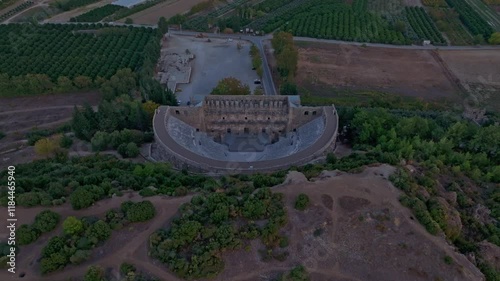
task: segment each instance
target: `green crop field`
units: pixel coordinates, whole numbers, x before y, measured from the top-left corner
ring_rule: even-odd
[[[113,14],[119,10],[124,9],[128,9],[121,6],[114,5],[110,4],[104,6],[93,9],[87,12],[76,17],[70,19],[71,22],[98,22]]]
[[[154,41],[155,33],[153,29],[144,28],[106,27],[100,24],[88,25],[65,25],[49,24],[36,26],[24,24],[10,24],[8,25],[0,25],[0,38],[8,38],[0,41],[0,74],[5,73],[11,76],[20,76],[28,74],[46,74],[53,82],[62,76],[73,78],[80,75],[94,79],[98,76],[108,78],[112,76],[118,69],[127,68],[134,70],[141,66],[143,62],[143,51],[149,43]]]
[[[463,0],[465,1],[487,22],[490,24],[495,31],[500,31],[500,15],[482,1],[480,0]]]
[[[341,4],[320,5],[313,8],[304,9],[304,12],[296,14],[290,18],[288,24],[283,28],[297,36],[303,36],[321,38],[346,40],[350,41],[377,42],[400,44],[405,44],[405,39],[402,33],[390,29],[389,24],[381,18],[373,14],[366,12],[366,0],[357,2],[365,2],[352,7]]]
[[[493,33],[493,29],[490,23],[487,22],[484,17],[478,13],[468,4],[466,0],[446,0],[450,7],[452,7],[458,14],[460,19],[473,35],[482,35],[486,40]]]
[[[405,12],[409,22],[413,29],[417,34],[420,38],[430,40],[433,44],[438,45],[445,45],[446,42],[434,24],[432,20],[426,12],[422,7],[406,7]]]

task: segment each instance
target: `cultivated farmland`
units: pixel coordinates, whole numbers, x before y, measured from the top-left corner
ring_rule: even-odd
[[[2,14],[0,14],[0,22],[7,19],[20,12],[28,8],[34,4],[35,3],[31,1],[27,1],[20,4],[14,8]]]
[[[446,0],[449,5],[457,11],[459,15],[461,20],[464,24],[470,31],[473,35],[483,35],[486,39],[493,33],[493,29],[489,23],[479,14],[464,0]]]
[[[429,13],[435,22],[440,31],[444,32],[452,45],[469,45],[473,43],[473,39],[469,32],[465,28],[461,23],[459,17],[457,13],[451,9],[447,8],[429,8]]]
[[[111,15],[121,9],[125,9],[121,6],[120,6],[109,4],[104,6],[96,8],[90,11],[69,20],[72,22],[98,22]]]
[[[374,90],[407,96],[421,98],[425,100],[441,100],[445,99],[455,101],[459,98],[457,87],[447,77],[430,50],[410,50],[386,48],[363,47],[344,45],[298,42],[299,48],[299,66],[297,80],[299,85],[321,96],[335,96],[333,89],[358,91],[367,90]]]
[[[141,11],[129,16],[135,23],[142,24],[156,24],[159,18],[163,16],[168,19],[173,16],[177,14],[182,14],[188,11],[195,5],[203,2],[206,0],[166,0],[158,4]]]
[[[432,7],[447,7],[446,1],[444,0],[422,0],[422,3],[427,6]]]
[[[32,25],[9,24],[0,26],[0,37],[11,39],[0,41],[0,73],[4,74],[2,81],[11,79],[17,87],[30,86],[36,85],[40,88],[49,87],[53,82],[71,79],[78,76],[83,76],[92,80],[98,77],[108,78],[115,74],[118,69],[127,68],[134,70],[141,66],[143,62],[145,50],[150,50],[148,54],[154,51],[158,43],[153,29],[143,28],[108,27],[102,24],[84,25],[55,25],[49,24],[36,26]],[[6,94],[5,91],[17,91],[10,87],[2,87],[0,94]],[[26,82],[31,79],[38,80],[35,84]],[[6,73],[9,77],[4,77]]]
[[[436,45],[446,45],[446,42],[430,18],[422,7],[407,7],[405,9],[406,15],[410,24],[419,37],[425,39],[431,40],[432,43]]]
[[[499,31],[500,31],[500,14],[497,13],[483,2],[480,0],[463,0],[466,2],[486,21],[492,26],[494,30]]]
[[[297,36],[302,36],[353,41],[372,42],[379,42],[399,44],[405,44],[403,33],[390,30],[388,23],[376,16],[365,12],[366,5],[362,6],[355,6],[352,8],[344,6],[328,5],[321,5],[311,9],[306,12],[294,16],[285,29]]]
[[[500,111],[500,52],[497,50],[476,50],[464,51],[440,50],[439,55],[443,59],[447,66],[454,74],[460,80],[477,102],[488,109]]]

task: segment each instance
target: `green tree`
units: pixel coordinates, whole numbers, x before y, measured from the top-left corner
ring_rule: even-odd
[[[304,266],[300,265],[292,269],[285,279],[287,281],[309,281],[310,279],[306,270]]]
[[[40,261],[40,266],[42,274],[58,270],[60,268],[64,267],[68,262],[68,258],[61,253],[57,252],[58,253],[53,253],[50,257],[42,258],[41,263]]]
[[[282,77],[290,78],[294,77],[297,69],[298,59],[298,52],[296,48],[292,45],[290,45],[285,47],[281,53],[277,55],[276,59],[277,61],[277,67],[279,72]]]
[[[104,271],[102,267],[98,266],[89,266],[83,280],[86,281],[103,281],[107,280],[104,278]]]
[[[159,18],[158,23],[158,32],[162,35],[168,32],[168,23],[165,17],[163,17],[163,16]]]
[[[295,202],[295,209],[303,211],[304,210],[309,206],[309,197],[305,194],[302,193],[298,195]]]
[[[94,194],[90,192],[86,186],[79,186],[81,187],[77,187],[70,197],[70,202],[73,208],[73,209],[77,210],[91,206],[95,201],[95,199],[96,199]]]
[[[125,20],[125,24],[133,24],[134,23],[133,19],[129,18],[126,18]]]
[[[76,251],[69,259],[69,261],[73,264],[79,264],[85,261],[90,257],[91,253],[91,251],[89,250],[84,250],[78,249],[80,250],[76,250]]]
[[[97,238],[98,241],[104,241],[108,239],[110,237],[111,233],[111,229],[109,225],[105,222],[101,220],[100,220],[96,222],[89,228],[88,232],[88,236]]]
[[[36,229],[26,224],[22,224],[16,231],[16,237],[18,245],[26,245],[31,243],[37,239],[39,238],[40,232]]]
[[[147,221],[155,216],[156,212],[154,205],[149,201],[141,201],[143,202],[134,203],[127,208],[126,209],[126,213],[127,219],[131,222]]]
[[[72,120],[71,125],[74,132],[77,138],[85,140],[90,141],[92,137],[97,130],[98,126],[98,120],[96,114],[92,108],[89,104],[85,104],[81,110],[75,106]]]
[[[281,85],[280,92],[280,94],[283,95],[297,95],[298,93],[297,87],[296,84],[286,81]]]
[[[489,41],[488,39],[489,44],[496,45],[500,45],[500,32],[496,32],[494,33],[490,36]]]
[[[68,92],[70,92],[75,90],[75,88],[72,82],[68,77],[64,76],[60,76],[57,80],[57,85],[55,89],[55,91],[63,93]]]
[[[38,140],[35,144],[34,148],[37,155],[44,157],[52,156],[55,152],[58,147],[58,143],[54,140],[49,138],[45,138]]]
[[[104,96],[105,100],[111,100],[119,96],[124,95],[131,96],[132,90],[136,88],[136,75],[130,68],[124,68],[126,69],[121,69],[116,72],[116,74],[111,77],[109,81],[107,81],[102,84],[100,89]]]
[[[92,150],[95,151],[102,151],[106,150],[109,146],[110,142],[110,136],[108,133],[99,131],[95,133],[91,140]]]
[[[84,227],[82,221],[73,216],[70,216],[66,218],[63,223],[63,230],[65,234],[72,235],[76,235],[80,233],[84,230]]]
[[[139,149],[135,143],[131,142],[132,143],[128,143],[126,147],[126,153],[127,157],[132,158],[137,157],[139,154]]]
[[[79,89],[87,89],[91,87],[92,87],[92,79],[90,78],[91,77],[79,75],[81,76],[76,76],[73,80],[73,84]]]
[[[399,20],[395,22],[394,27],[395,30],[402,33],[406,32],[406,25],[404,21]]]
[[[47,232],[51,231],[56,227],[59,222],[60,218],[60,215],[50,210],[44,210],[37,215],[33,224],[32,227],[41,231],[42,232]]]
[[[293,35],[290,33],[280,31],[273,34],[273,38],[271,39],[271,43],[274,50],[275,55],[277,55],[281,54],[284,49],[288,46],[292,46],[293,44]]]
[[[233,77],[228,77],[219,81],[216,87],[212,90],[211,94],[216,95],[249,95],[250,93],[250,87],[237,79]]]

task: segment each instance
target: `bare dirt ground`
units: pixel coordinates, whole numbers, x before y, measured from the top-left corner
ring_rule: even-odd
[[[73,17],[80,15],[89,11],[96,8],[101,7],[105,5],[110,4],[116,0],[103,0],[86,6],[77,8],[69,11],[58,14],[50,18],[45,20],[45,22],[54,23],[69,22],[69,20]]]
[[[27,97],[0,98],[0,131],[6,134],[6,137],[0,140],[0,168],[6,164],[10,165],[20,163],[29,162],[34,156],[34,152],[32,147],[26,147],[24,139],[26,133],[35,128],[53,128],[61,125],[71,120],[73,109],[75,105],[81,105],[88,103],[93,106],[97,105],[101,98],[100,94],[93,92],[88,93],[81,93],[50,95]]]
[[[131,18],[135,24],[157,24],[159,18],[163,16],[167,19],[177,14],[182,14],[188,11],[195,5],[205,1],[206,0],[168,0],[152,7],[130,16],[129,18]],[[118,22],[124,22],[125,20],[124,18]]]
[[[402,2],[406,5],[405,6],[413,7],[411,6],[423,6],[422,1],[420,0],[405,0]]]
[[[473,96],[479,104],[500,112],[500,52],[497,50],[470,50],[466,51],[440,50],[439,54],[447,66],[461,82],[464,86]]]
[[[275,187],[274,191],[285,193],[289,222],[282,231],[289,237],[290,244],[286,249],[290,254],[285,261],[262,262],[257,251],[263,247],[259,241],[253,241],[250,251],[234,251],[223,255],[227,267],[215,280],[248,281],[269,280],[281,272],[287,271],[299,264],[304,264],[311,275],[311,280],[319,281],[328,280],[356,281],[367,280],[399,281],[428,280],[484,280],[482,274],[462,255],[449,246],[443,238],[430,235],[413,217],[410,211],[400,205],[398,198],[400,193],[386,179],[393,169],[388,165],[368,168],[361,174],[339,174],[309,183],[300,173],[293,173],[286,184]],[[67,280],[72,277],[81,277],[89,264],[98,264],[106,268],[113,268],[110,274],[118,278],[117,269],[122,262],[134,263],[140,270],[156,276],[163,280],[178,281],[162,264],[147,257],[148,238],[156,229],[167,226],[181,204],[191,197],[169,198],[154,196],[146,199],[153,202],[158,212],[155,218],[148,222],[134,225],[129,228],[114,232],[111,238],[102,246],[95,249],[91,262],[69,267],[60,272],[39,278],[37,271],[37,259],[43,246],[51,236],[61,233],[61,225],[54,231],[43,236],[34,244],[21,248],[18,258],[18,270],[27,274],[22,280]],[[86,210],[74,211],[67,205],[51,208],[64,218],[70,215],[83,216],[103,215],[108,209],[117,207],[125,200],[142,201],[139,195],[132,194],[101,201]],[[16,212],[21,223],[30,223],[43,208],[17,208]],[[294,200],[299,193],[305,193],[311,198],[311,206],[304,212],[293,209]],[[450,266],[444,262],[444,256],[450,256],[454,261]],[[5,220],[6,210],[3,206],[0,210],[0,219]],[[7,280],[7,271],[1,271],[0,279]],[[4,240],[7,234],[2,228],[0,235]]]
[[[297,80],[300,86],[313,85],[325,85],[339,89],[362,90],[375,90],[431,100],[443,99],[456,100],[460,97],[457,95],[458,89],[443,72],[441,65],[437,62],[429,50],[409,50],[369,47],[362,47],[345,45],[323,44],[313,43],[315,45],[299,42],[299,60]]]

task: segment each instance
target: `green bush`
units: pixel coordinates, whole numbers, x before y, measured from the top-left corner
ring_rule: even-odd
[[[282,248],[284,248],[288,246],[289,244],[288,237],[286,236],[282,236],[280,239],[279,246]]]
[[[83,279],[83,281],[105,281],[104,277],[105,273],[103,268],[99,266],[96,266],[92,265],[94,266],[89,266],[87,271]]]
[[[133,203],[129,201],[122,203],[122,209],[126,215],[127,219],[131,222],[136,222],[147,221],[155,216],[156,212],[154,205],[149,201],[144,201],[136,203]]]
[[[60,140],[60,146],[63,148],[69,148],[71,147],[73,143],[73,139],[70,137],[64,134],[63,134]]]
[[[302,211],[306,209],[309,205],[309,197],[305,194],[302,193],[298,195],[295,202],[295,209]]]
[[[40,231],[26,224],[22,224],[16,231],[16,236],[18,245],[26,245],[31,243],[35,241],[39,237],[40,233]]]
[[[73,216],[69,216],[64,220],[63,225],[63,229],[65,234],[72,235],[77,235],[84,231],[84,226],[82,222],[82,221]]]
[[[60,215],[50,210],[44,210],[37,215],[33,224],[32,225],[33,228],[37,229],[42,233],[51,231],[56,227],[59,222],[60,218]]]
[[[447,255],[443,258],[443,259],[446,264],[450,265],[454,262],[453,261],[452,257],[451,257]]]

